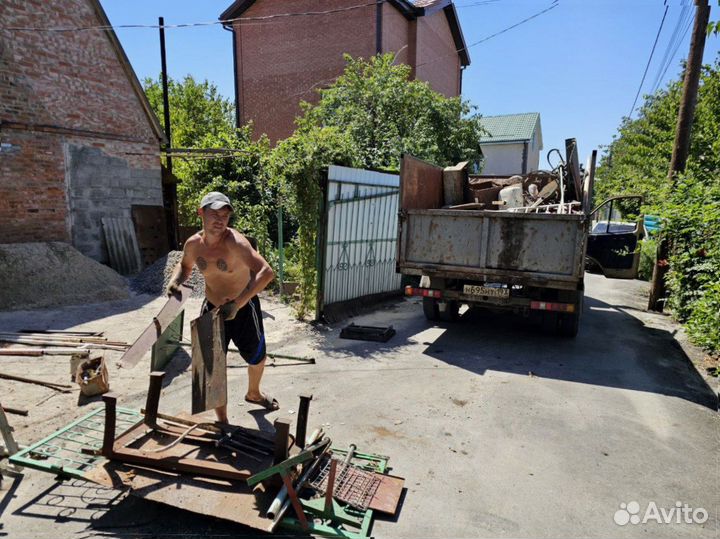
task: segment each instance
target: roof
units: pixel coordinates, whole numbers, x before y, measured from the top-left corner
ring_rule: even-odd
[[[520,142],[531,140],[536,129],[540,130],[540,114],[536,112],[531,113],[513,114],[493,116],[482,116],[481,121],[482,127],[490,134],[481,137],[480,143]],[[539,135],[540,145],[542,148],[542,137],[541,130]]]
[[[436,12],[442,10],[447,18],[456,49],[461,61],[462,66],[470,66],[470,60],[466,45],[453,0],[387,0],[410,21],[423,16],[431,15]],[[219,21],[227,21],[240,17],[257,0],[235,0],[219,17]]]
[[[101,5],[99,0],[90,0],[90,3],[106,34],[129,81],[133,89],[139,100],[154,133],[160,142],[167,143],[167,139],[158,119],[154,112],[140,83],[118,38],[117,37],[107,16]]]

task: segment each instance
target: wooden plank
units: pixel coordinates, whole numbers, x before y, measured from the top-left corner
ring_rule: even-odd
[[[400,206],[401,210],[416,209],[432,209],[441,207],[443,203],[443,169],[406,154],[401,161],[400,184]]]
[[[227,404],[227,385],[226,352],[224,346],[224,317],[218,307],[208,312],[191,322],[192,357],[192,413],[194,414],[219,407]]]
[[[134,367],[152,347],[162,334],[179,314],[184,304],[190,296],[192,289],[184,284],[179,287],[179,293],[168,298],[168,299],[158,314],[120,359],[119,364],[124,367]]]

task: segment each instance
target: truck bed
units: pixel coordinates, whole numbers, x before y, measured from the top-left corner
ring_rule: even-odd
[[[526,214],[497,211],[438,209],[406,209],[399,216],[398,271],[404,274],[438,276],[476,281],[497,282],[534,286],[574,289],[582,277],[587,221],[583,214]]]

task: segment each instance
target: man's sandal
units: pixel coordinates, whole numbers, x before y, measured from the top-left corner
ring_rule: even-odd
[[[269,411],[274,411],[279,409],[279,403],[276,399],[271,397],[267,395],[263,395],[263,398],[260,400],[251,400],[246,396],[244,400],[249,403],[258,405],[264,408]]]

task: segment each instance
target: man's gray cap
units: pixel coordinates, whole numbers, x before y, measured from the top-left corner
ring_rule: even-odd
[[[210,192],[203,197],[200,204],[200,207],[203,208],[209,207],[211,209],[216,210],[220,209],[225,206],[229,207],[231,211],[234,211],[229,199],[227,196],[219,192]]]

